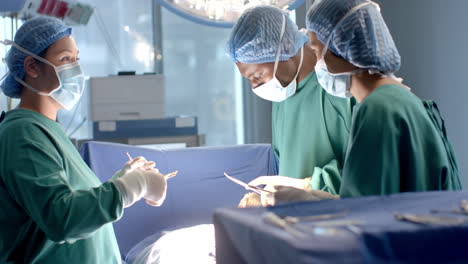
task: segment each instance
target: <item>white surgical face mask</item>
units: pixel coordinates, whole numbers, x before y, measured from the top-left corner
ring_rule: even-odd
[[[23,52],[44,63],[53,67],[59,82],[59,86],[50,92],[49,93],[45,93],[34,88],[18,77],[14,76],[15,80],[22,84],[24,86],[32,91],[44,96],[50,96],[67,110],[71,110],[73,106],[77,104],[80,99],[84,89],[84,85],[85,77],[82,71],[80,64],[77,62],[56,66],[50,62],[41,57],[36,55],[29,51],[21,47],[12,41],[4,41],[3,44],[7,45],[11,45]]]
[[[350,92],[352,76],[363,71],[359,69],[350,72],[338,73],[330,73],[325,62],[325,55],[328,49],[329,44],[333,35],[333,32],[327,41],[320,57],[315,66],[315,70],[317,77],[318,81],[323,88],[330,94],[335,96],[345,98],[349,98],[353,96]],[[372,4],[369,2],[367,3],[363,3],[355,7],[348,12],[337,24],[332,32],[341,25],[342,21],[360,9],[366,6]]]
[[[291,82],[284,88],[281,83],[276,77],[276,70],[277,66],[275,62],[274,76],[271,80],[264,84],[253,89],[253,92],[258,96],[266,100],[276,102],[280,102],[285,100],[291,96],[295,94],[297,86],[297,82],[296,80],[302,65],[303,59],[303,48],[301,48],[301,57],[299,66],[296,74]]]
[[[351,83],[351,79],[352,73],[347,73],[333,74],[328,71],[327,67],[323,58],[321,58],[317,63],[315,67],[315,71],[317,76],[318,81],[323,88],[330,94],[334,96],[345,98],[349,98],[353,96],[350,92]]]
[[[279,44],[275,60],[274,70],[272,79],[264,84],[253,89],[253,92],[258,96],[266,100],[276,102],[280,102],[285,100],[294,94],[295,94],[297,86],[297,82],[296,80],[302,66],[303,58],[303,48],[301,48],[301,54],[299,66],[293,80],[284,88],[281,82],[276,78],[276,74],[279,61],[279,57],[281,49],[281,43],[285,30],[286,21],[285,15],[283,15],[283,21]]]

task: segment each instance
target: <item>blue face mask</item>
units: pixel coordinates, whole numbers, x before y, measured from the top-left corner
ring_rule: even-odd
[[[343,98],[349,98],[353,96],[350,92],[351,84],[351,78],[354,72],[342,73],[337,74],[333,74],[329,72],[324,59],[323,56],[317,63],[315,67],[315,71],[317,76],[318,81],[323,88],[331,95]]]
[[[330,73],[325,62],[325,55],[328,49],[329,44],[333,35],[332,33],[327,41],[320,57],[315,66],[315,71],[319,82],[322,87],[330,94],[338,97],[345,98],[349,98],[353,96],[350,92],[351,84],[351,80],[353,75],[365,71],[360,69],[349,72],[337,73]],[[367,2],[359,5],[350,10],[337,24],[335,28],[338,28],[345,19],[362,8],[372,3]]]
[[[43,58],[34,54],[18,45],[12,41],[4,41],[3,43],[7,45],[12,45],[19,50],[48,65],[54,68],[60,85],[49,93],[45,93],[34,88],[23,80],[15,76],[14,78],[25,87],[38,94],[51,97],[67,110],[70,110],[77,104],[81,97],[84,89],[84,85],[85,77],[78,62],[75,62],[58,66],[56,66]]]

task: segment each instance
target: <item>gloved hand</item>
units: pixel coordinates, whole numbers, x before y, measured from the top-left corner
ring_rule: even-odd
[[[262,206],[261,199],[260,195],[256,193],[252,192],[244,195],[244,196],[239,203],[238,206],[240,208],[255,207]]]
[[[308,189],[310,185],[310,178],[303,179],[299,179],[283,176],[261,176],[257,178],[248,183],[249,185],[258,186],[260,185],[264,185],[268,186],[264,189],[271,189],[275,186],[287,186],[302,189]]]
[[[155,167],[155,162],[151,161],[147,161],[144,157],[140,156],[134,158],[126,163],[125,164],[122,169],[118,171],[113,175],[111,179],[114,180],[120,178],[132,170],[136,169],[141,167],[145,169],[151,169]]]
[[[166,176],[160,173],[157,169],[141,166],[134,169],[127,170],[122,176],[114,181],[115,184],[122,194],[124,203],[124,208],[131,206],[134,203],[144,197],[149,205],[156,206],[160,206],[164,201],[166,196],[167,188]]]
[[[318,190],[304,190],[292,187],[282,186],[277,186],[275,192],[269,193],[265,193],[262,197],[262,205],[264,206],[281,204],[282,203],[297,201],[316,201],[330,199],[340,199],[339,195],[333,195],[327,192],[322,191]]]

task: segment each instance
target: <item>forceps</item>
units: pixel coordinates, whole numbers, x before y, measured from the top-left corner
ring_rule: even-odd
[[[177,175],[178,173],[178,171],[174,171],[174,172],[169,173],[165,175],[164,175],[166,179],[172,178],[173,177]],[[127,151],[126,154],[131,162],[132,159],[133,161],[133,159],[129,153]]]

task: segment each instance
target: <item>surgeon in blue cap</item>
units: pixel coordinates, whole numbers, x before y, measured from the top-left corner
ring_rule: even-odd
[[[399,69],[401,62],[398,51],[376,3],[368,0],[322,0],[316,2],[308,12],[306,21],[312,48],[318,59],[315,68],[318,80],[324,89],[333,96],[344,98],[354,96],[358,102],[353,111],[353,119],[349,143],[344,165],[339,193],[340,197],[353,197],[369,195],[385,195],[403,192],[446,190],[461,190],[457,163],[452,146],[448,139],[446,129],[436,104],[431,101],[421,101],[394,73]],[[308,197],[302,190],[283,188],[275,194],[275,202],[297,198],[314,200],[314,192]]]
[[[84,88],[84,76],[78,60],[78,49],[74,40],[71,36],[71,29],[58,20],[52,18],[40,17],[26,21],[16,33],[14,40],[1,40],[2,44],[11,46],[6,58],[9,71],[0,86],[3,93],[12,98],[19,98],[20,102],[17,108],[1,115],[0,122],[0,263],[121,263],[120,255],[111,223],[117,220],[122,216],[124,208],[143,198],[151,205],[158,206],[164,201],[166,190],[166,177],[153,168],[155,164],[140,157],[131,160],[107,182],[101,183],[85,163],[56,120],[58,110],[62,108],[69,110],[79,101]]]
[[[308,37],[304,31],[300,31],[284,10],[270,6],[258,6],[246,10],[235,24],[227,44],[228,53],[237,66],[241,74],[251,82],[253,93],[266,100],[272,101],[272,145],[279,162],[279,176],[262,176],[249,183],[253,185],[265,185],[269,188],[280,185],[308,189],[324,190],[336,194],[338,190],[350,126],[352,103],[350,99],[338,98],[328,94],[320,87],[314,69],[316,57],[308,42]]]

